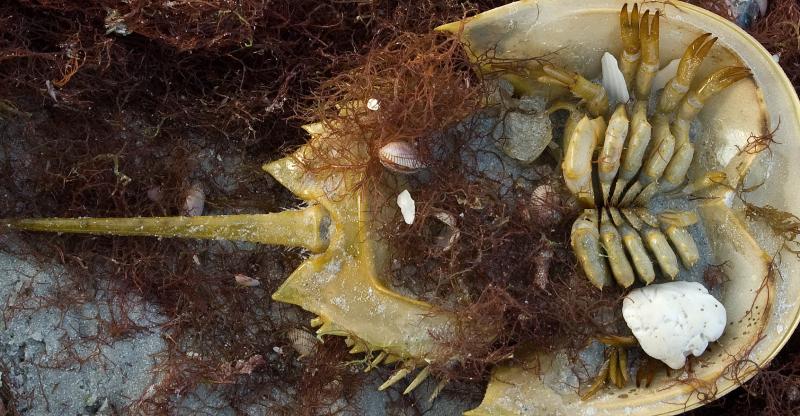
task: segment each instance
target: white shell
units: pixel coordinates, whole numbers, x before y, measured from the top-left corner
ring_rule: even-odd
[[[403,190],[397,197],[397,204],[401,211],[405,223],[409,225],[413,224],[415,217],[415,202],[412,198],[408,190]]]
[[[663,362],[673,369],[684,367],[688,354],[699,356],[705,351],[709,342],[717,341],[725,329],[727,319],[725,307],[709,293],[703,285],[697,282],[675,281],[661,284],[654,284],[631,291],[623,301],[622,313],[624,319],[645,352],[650,356]]]
[[[314,335],[302,329],[294,328],[287,331],[287,338],[292,346],[297,352],[301,358],[311,355],[316,351],[320,342]]]
[[[369,110],[376,111],[380,109],[380,101],[374,98],[370,98],[367,102],[366,106]]]
[[[412,173],[417,171],[426,167],[424,163],[420,160],[419,154],[415,147],[408,143],[401,141],[387,143],[379,150],[378,155],[381,162],[384,166],[398,173]]]
[[[624,76],[619,68],[618,61],[612,54],[605,52],[601,59],[602,73],[602,84],[608,95],[609,99],[609,103],[613,108],[618,103],[627,103],[629,99],[628,87],[625,81]]]

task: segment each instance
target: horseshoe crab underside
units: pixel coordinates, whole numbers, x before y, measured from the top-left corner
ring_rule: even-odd
[[[739,371],[740,382],[776,355],[798,324],[800,283],[795,277],[800,261],[794,257],[785,258],[779,267],[786,279],[770,279],[770,253],[777,249],[777,241],[756,224],[747,223],[733,189],[742,181],[765,184],[749,195],[753,202],[800,214],[800,194],[792,191],[800,174],[800,165],[787,162],[800,159],[800,103],[782,71],[763,48],[737,27],[712,13],[684,3],[644,4],[641,9],[660,10],[663,16],[660,45],[662,67],[682,55],[688,43],[707,31],[720,38],[698,71],[698,79],[723,66],[744,66],[754,75],[709,99],[693,127],[696,152],[688,174],[690,182],[708,171],[726,171],[730,186],[718,186],[696,207],[709,243],[711,263],[728,263],[729,281],[719,296],[728,313],[728,326],[715,347],[700,358],[693,383],[680,383],[659,375],[650,387],[603,391],[583,402],[576,393],[553,389],[552,381],[564,370],[561,359],[529,349],[518,364],[496,368],[481,406],[468,415],[580,414],[662,415],[678,413],[702,404],[698,391],[719,396],[735,388],[736,382],[725,376],[733,364],[747,357],[754,365]],[[312,321],[319,336],[345,336],[354,353],[367,353],[374,365],[403,361],[400,369],[384,387],[411,375],[410,391],[429,375],[427,367],[435,345],[434,338],[452,332],[452,316],[431,313],[432,306],[389,290],[381,277],[388,265],[388,249],[368,226],[376,216],[391,215],[387,208],[376,213],[368,190],[347,191],[357,178],[344,175],[335,185],[304,170],[307,149],[302,147],[292,155],[265,165],[264,169],[308,205],[305,209],[274,214],[208,217],[53,220],[10,220],[7,225],[28,230],[229,239],[302,247],[313,253],[272,296],[275,300],[295,304],[319,316]],[[555,64],[594,79],[599,76],[603,51],[619,55],[621,45],[618,22],[621,2],[610,0],[534,0],[517,2],[439,29],[463,35],[464,43],[475,56],[493,50],[497,58],[527,59],[546,55]],[[773,130],[781,149],[769,158],[742,151],[752,136],[762,136]],[[506,77],[519,93],[551,97],[562,92],[510,74]],[[306,126],[312,141],[325,136],[324,127],[318,124]]]

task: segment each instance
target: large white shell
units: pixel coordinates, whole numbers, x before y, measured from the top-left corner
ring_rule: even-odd
[[[655,284],[633,290],[624,299],[622,309],[623,317],[645,352],[652,357],[662,361],[673,369],[678,369],[684,366],[688,355],[700,356],[705,350],[709,342],[715,341],[721,336],[726,325],[726,312],[724,306],[712,296],[702,284],[696,282],[675,281],[661,284]]]
[[[627,103],[629,99],[629,95],[628,88],[623,75],[619,67],[617,59],[611,54],[607,52],[601,57],[602,77],[602,84],[608,94],[609,100],[609,104],[613,107],[618,103]]]
[[[417,171],[426,167],[420,158],[419,153],[415,147],[407,142],[399,141],[386,144],[379,150],[378,155],[380,160],[383,165],[392,170],[399,173],[412,173]]]

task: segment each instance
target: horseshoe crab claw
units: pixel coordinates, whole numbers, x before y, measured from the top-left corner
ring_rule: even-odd
[[[582,402],[576,391],[563,388],[564,359],[539,352],[532,345],[517,354],[517,362],[496,368],[482,404],[467,415],[525,415],[529,414],[656,415],[677,414],[701,405],[710,397],[718,397],[736,388],[732,371],[742,383],[777,354],[798,324],[800,304],[794,301],[800,294],[800,279],[774,279],[774,266],[783,274],[796,274],[800,261],[793,256],[785,256],[777,266],[764,249],[775,250],[781,245],[771,234],[746,221],[742,207],[735,197],[744,182],[765,184],[747,198],[796,214],[800,213],[800,196],[794,190],[800,167],[788,161],[800,159],[800,103],[790,82],[766,50],[739,28],[706,10],[682,2],[640,3],[637,11],[660,14],[660,67],[679,57],[691,41],[708,32],[719,38],[702,66],[696,67],[698,76],[703,78],[723,66],[747,67],[754,75],[709,100],[691,127],[696,153],[688,172],[689,182],[706,183],[703,191],[693,188],[698,199],[694,204],[710,245],[707,255],[713,263],[730,262],[730,281],[718,297],[728,311],[729,322],[721,339],[701,358],[690,383],[676,383],[661,376],[648,387],[626,390],[623,395],[607,389]],[[618,24],[622,2],[609,0],[534,0],[513,3],[439,29],[463,35],[465,44],[475,56],[494,50],[500,59],[525,59],[547,56],[549,62],[591,80],[599,77],[603,50],[618,56],[631,45],[624,44]],[[514,74],[506,76],[519,91],[553,97],[565,92]],[[765,135],[776,128],[775,139],[783,145],[771,158],[748,150],[752,137]],[[743,359],[755,365],[740,366]]]

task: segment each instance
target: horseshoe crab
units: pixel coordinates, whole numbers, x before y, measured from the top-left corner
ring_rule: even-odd
[[[702,394],[725,394],[777,354],[799,322],[800,304],[793,303],[800,293],[800,283],[795,279],[774,280],[766,249],[775,249],[776,243],[766,232],[752,234],[733,193],[746,177],[769,180],[751,196],[758,201],[789,212],[798,212],[800,195],[792,191],[790,178],[800,175],[800,167],[786,162],[800,157],[800,104],[789,82],[767,52],[740,29],[709,12],[681,2],[642,6],[663,14],[659,66],[682,55],[687,44],[708,30],[720,39],[696,74],[705,78],[715,67],[734,66],[749,68],[754,75],[711,98],[696,119],[695,154],[687,174],[691,182],[703,177],[706,171],[725,171],[725,181],[704,187],[703,198],[696,208],[710,243],[710,254],[716,263],[729,262],[731,279],[720,296],[729,316],[728,327],[712,353],[705,354],[691,384],[660,377],[650,387],[630,389],[625,392],[603,391],[583,402],[575,392],[556,391],[549,383],[562,369],[556,356],[539,353],[533,346],[517,354],[517,363],[495,369],[482,404],[469,415],[577,414],[618,414],[649,415],[677,413],[703,404]],[[266,164],[263,168],[308,205],[303,209],[272,214],[194,217],[110,219],[27,219],[3,221],[12,228],[43,231],[241,240],[306,248],[312,254],[273,295],[274,300],[296,304],[318,316],[312,322],[319,336],[345,336],[354,353],[367,353],[371,366],[403,362],[381,390],[415,373],[405,392],[413,390],[430,375],[428,368],[436,337],[452,331],[452,316],[434,312],[431,305],[388,290],[381,277],[388,265],[388,247],[370,226],[376,219],[392,215],[390,207],[375,207],[371,189],[351,187],[360,179],[357,172],[322,178],[303,168],[313,162],[307,145],[285,158]],[[601,52],[609,50],[618,56],[623,47],[617,24],[621,2],[606,0],[533,0],[514,3],[439,29],[462,34],[465,44],[477,55],[493,49],[501,58],[522,59],[547,55],[554,64],[589,77],[599,74]],[[784,150],[768,162],[746,150],[750,136],[762,136],[779,126],[774,135]],[[556,96],[564,91],[517,75],[504,75],[524,95]],[[318,152],[326,136],[324,125],[314,124],[305,127]],[[790,256],[779,266],[789,277],[800,265],[800,260]],[[724,377],[745,358],[756,365],[737,369],[738,380]],[[382,184],[392,191],[399,187],[397,183]]]

